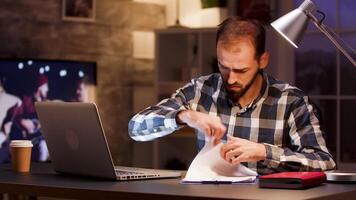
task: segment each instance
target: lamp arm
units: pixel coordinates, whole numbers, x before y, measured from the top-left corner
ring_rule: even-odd
[[[355,59],[351,56],[343,46],[344,46],[350,50],[353,54],[355,54],[355,50],[346,44],[340,37],[324,24],[320,21],[311,13],[307,13],[307,14],[310,18],[314,24],[320,31],[326,35],[331,42],[335,45],[337,49],[341,51],[353,65],[354,66],[356,67],[356,63]]]

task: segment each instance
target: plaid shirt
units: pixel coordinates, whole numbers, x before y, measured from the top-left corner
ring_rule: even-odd
[[[180,110],[188,109],[220,117],[223,124],[228,128],[222,141],[226,141],[226,134],[264,144],[266,148],[266,159],[262,161],[243,163],[245,165],[261,174],[265,174],[282,171],[312,171],[329,170],[335,168],[335,163],[325,144],[324,133],[321,129],[319,124],[320,114],[310,101],[308,97],[299,89],[277,80],[271,77],[262,71],[264,81],[259,96],[247,106],[242,108],[238,105],[234,104],[228,97],[220,74],[214,74],[207,76],[203,76],[193,80],[189,83],[175,92],[171,98],[165,99],[156,105],[147,108],[133,117],[129,123],[129,133],[132,138],[137,141],[147,141],[167,135],[181,128],[183,126],[176,123],[176,115]],[[207,140],[205,134],[197,131],[198,146],[200,150]]]

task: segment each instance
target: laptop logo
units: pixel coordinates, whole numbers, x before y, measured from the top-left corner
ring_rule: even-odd
[[[66,130],[65,132],[65,136],[66,142],[71,150],[75,150],[79,149],[79,140],[77,135],[75,131],[71,130]]]

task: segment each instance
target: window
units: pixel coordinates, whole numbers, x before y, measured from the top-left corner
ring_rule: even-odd
[[[327,140],[327,144],[336,161],[341,167],[345,164],[356,164],[356,149],[353,145],[356,140],[356,124],[353,116],[356,111],[356,68],[341,54],[336,49],[330,41],[310,23],[308,29],[300,46],[296,51],[295,62],[295,75],[296,85],[307,93],[315,104],[321,109],[323,116],[323,121]],[[326,14],[324,22],[339,35],[348,44],[355,49],[356,45],[356,26],[355,19],[356,1],[350,0],[331,0],[327,1],[319,0],[312,0],[318,8]],[[295,8],[304,1],[300,0],[294,0]]]

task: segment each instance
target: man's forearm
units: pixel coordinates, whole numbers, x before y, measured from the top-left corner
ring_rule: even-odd
[[[295,152],[288,148],[283,148],[273,145],[269,144],[265,144],[266,150],[266,158],[263,164],[270,168],[273,168],[277,170],[282,169],[286,170],[299,171],[322,171],[334,169],[336,165],[332,157],[328,152],[324,152],[320,150],[312,149],[304,149],[303,152]]]
[[[129,122],[128,131],[131,138],[137,141],[149,141],[154,139],[160,137],[167,135],[180,128],[180,126],[176,122],[176,114],[180,111],[172,110],[153,110],[149,108],[135,115]]]

